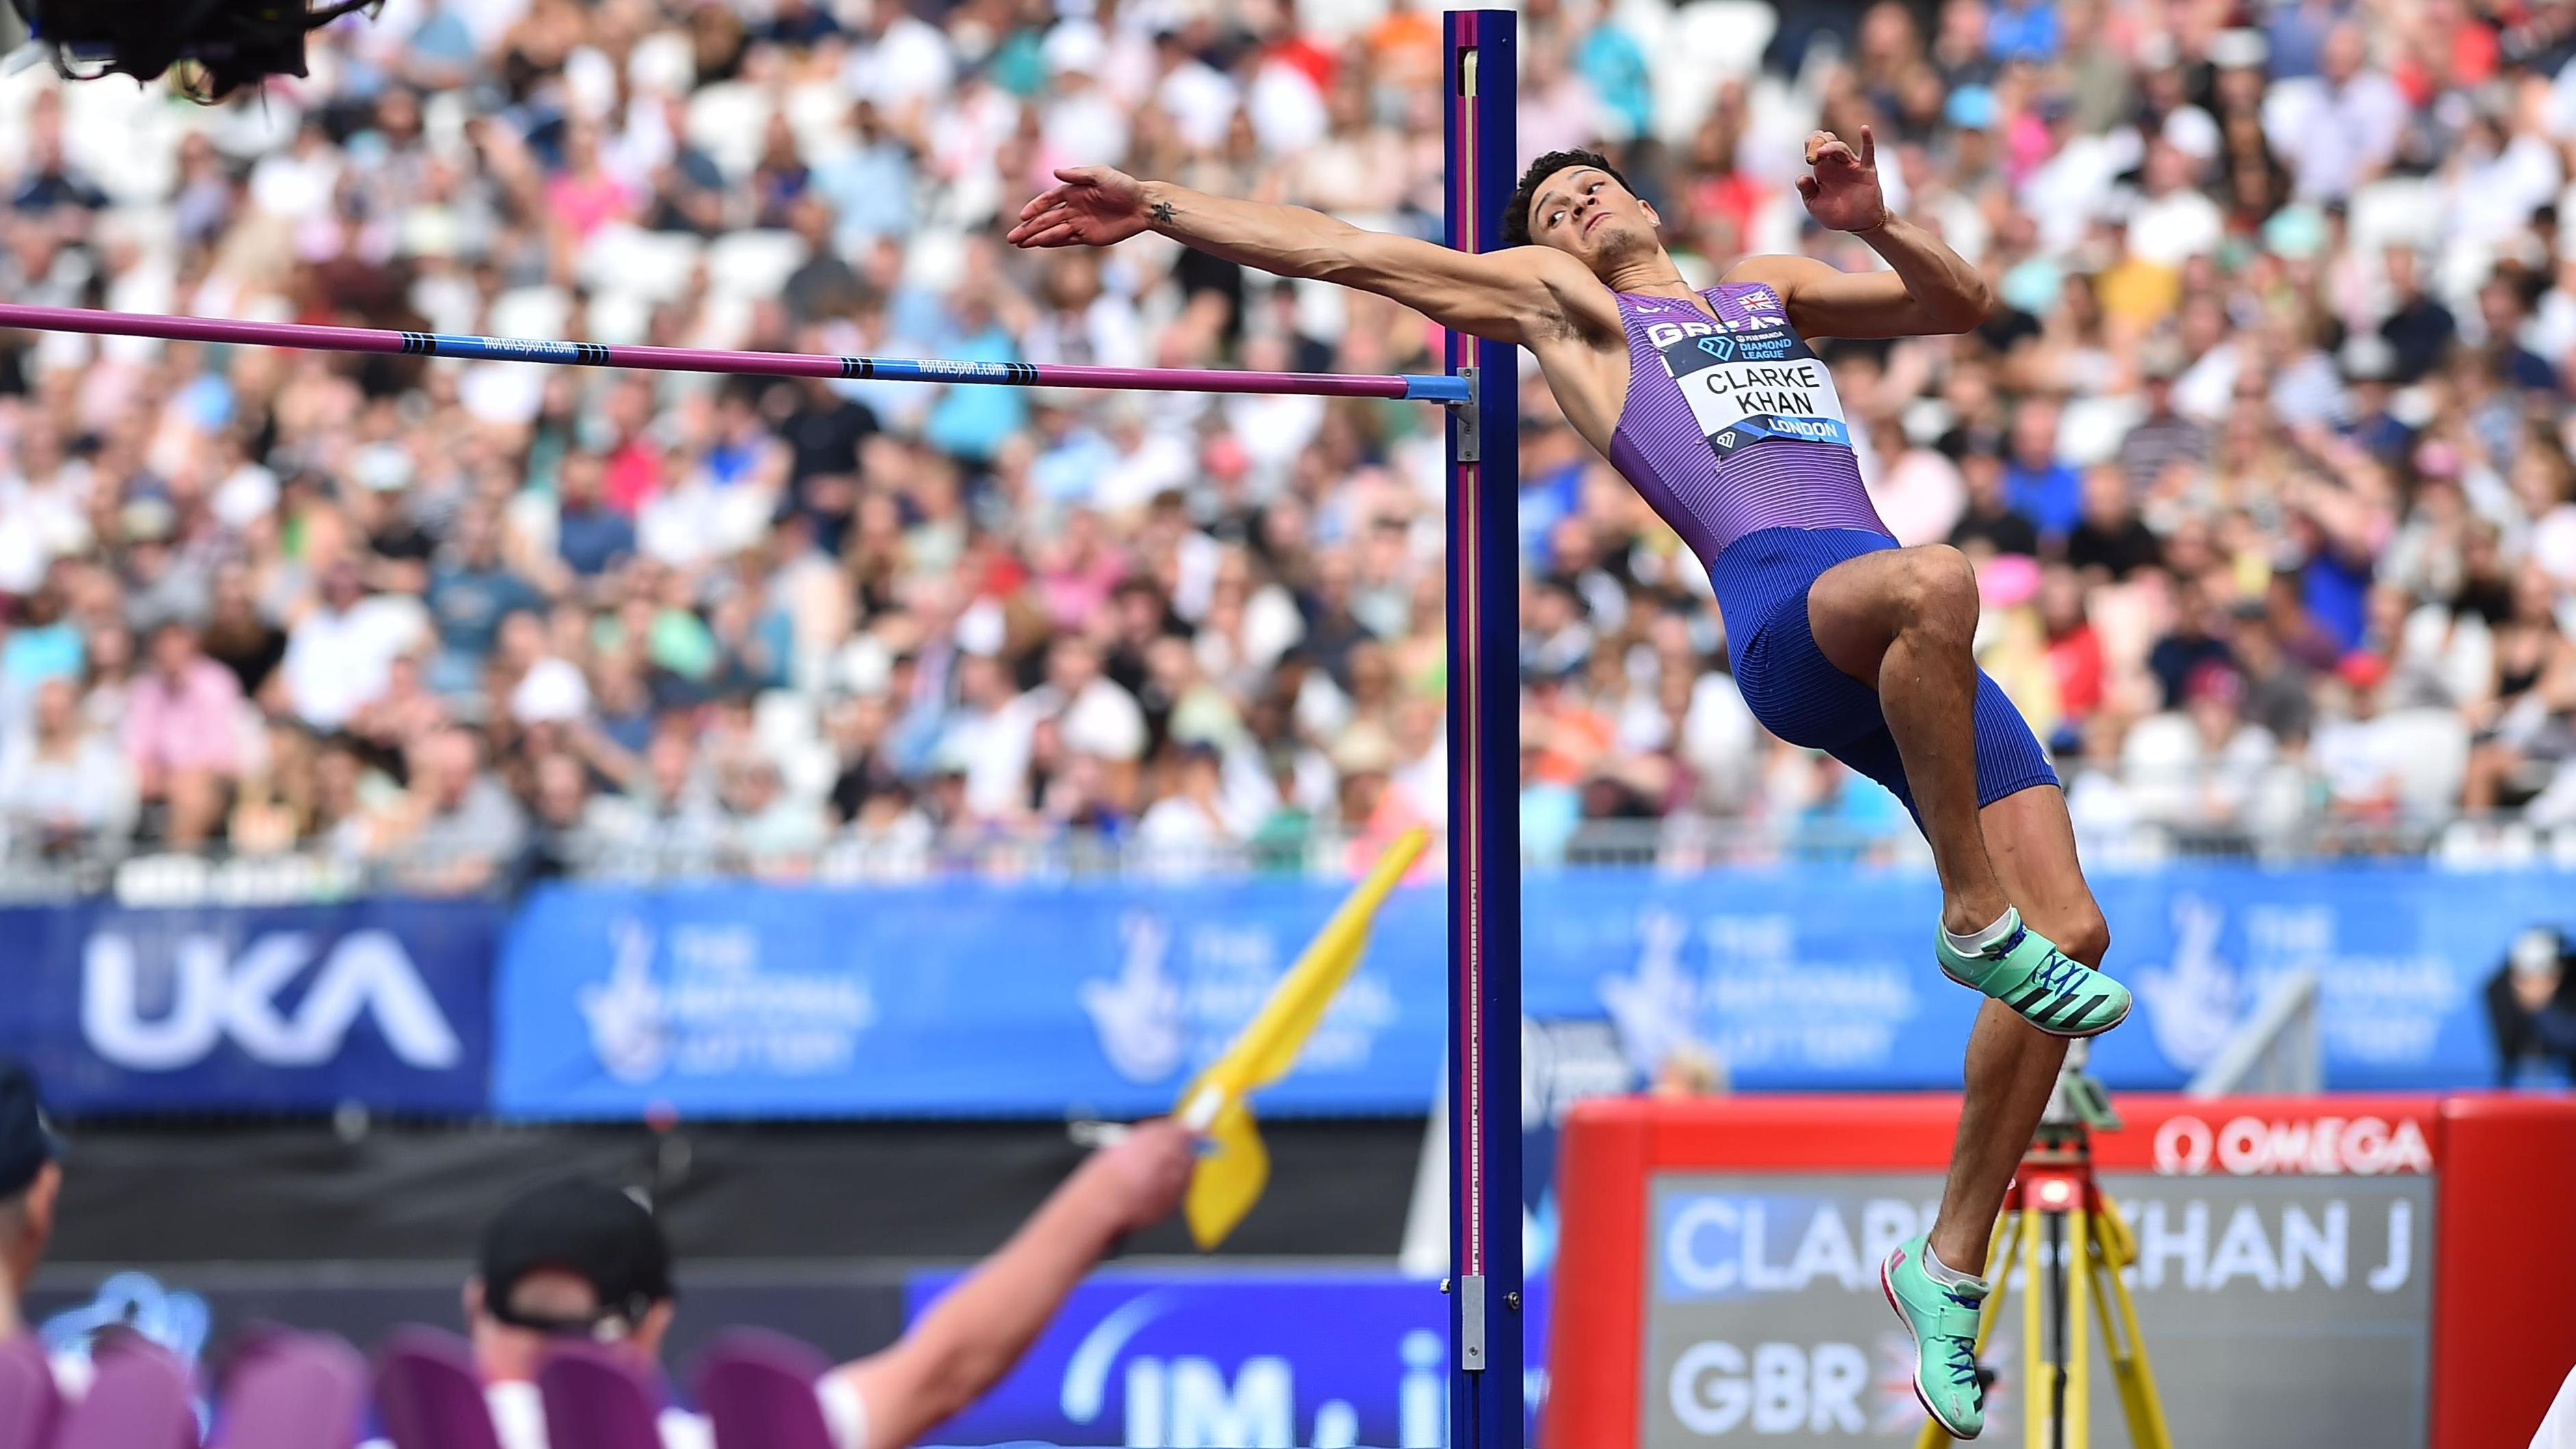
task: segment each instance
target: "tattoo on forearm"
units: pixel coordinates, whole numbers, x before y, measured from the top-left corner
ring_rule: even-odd
[[[1155,224],[1167,224],[1173,219],[1176,209],[1169,200],[1156,200],[1149,207],[1149,215]]]

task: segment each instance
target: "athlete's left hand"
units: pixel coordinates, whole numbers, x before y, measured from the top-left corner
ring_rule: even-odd
[[[1868,231],[1884,223],[1889,215],[1874,164],[1874,139],[1869,125],[1860,128],[1858,151],[1830,132],[1821,130],[1811,133],[1805,144],[1805,158],[1812,174],[1799,178],[1796,184],[1808,210],[1819,224],[1838,231]]]

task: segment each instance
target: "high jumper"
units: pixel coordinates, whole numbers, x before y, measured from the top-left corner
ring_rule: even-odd
[[[1504,207],[1501,250],[1474,253],[1361,229],[1307,209],[1225,199],[1101,167],[1073,167],[1024,208],[1009,238],[1020,247],[1107,246],[1149,230],[1242,265],[1384,294],[1457,331],[1529,349],[1569,422],[1689,544],[1708,570],[1725,622],[1737,681],[1756,718],[1781,739],[1826,751],[1889,788],[1909,809],[1931,846],[1944,897],[1931,953],[1943,974],[1988,996],[1967,1043],[1964,1110],[1939,1213],[1931,1232],[1897,1247],[1882,1266],[1882,1287],[1918,1345],[1915,1387],[1927,1410],[1954,1437],[1975,1438],[1984,1418],[1973,1348],[1990,1236],[2005,1193],[2048,1101],[2068,1040],[2105,1032],[2129,1013],[2131,993],[2099,970],[2110,936],[2081,871],[2060,783],[2029,727],[1970,653],[1980,603],[1970,562],[1950,546],[1899,547],[1867,496],[1836,384],[1808,340],[1961,333],[1985,319],[1992,301],[1979,273],[1937,238],[1888,209],[1866,127],[1854,146],[1826,131],[1808,136],[1799,190],[1814,221],[1864,240],[1889,268],[1851,275],[1804,256],[1747,256],[1710,289],[1692,288],[1660,241],[1658,215],[1603,155],[1555,151],[1529,165]]]

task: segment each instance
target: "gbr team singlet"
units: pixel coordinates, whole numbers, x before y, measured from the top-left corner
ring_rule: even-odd
[[[1758,721],[1785,741],[1827,752],[1890,789],[1911,813],[1916,808],[1873,686],[1842,672],[1821,653],[1810,630],[1806,595],[1817,577],[1849,557],[1899,546],[1878,516],[1862,481],[1846,415],[1828,369],[1790,325],[1782,299],[1768,285],[1743,282],[1701,291],[1707,310],[1685,298],[1615,293],[1630,352],[1630,385],[1612,438],[1611,463],[1693,550],[1708,572],[1723,616],[1737,685]],[[1980,806],[2058,778],[2026,723],[1992,679],[1980,671],[1975,710]]]

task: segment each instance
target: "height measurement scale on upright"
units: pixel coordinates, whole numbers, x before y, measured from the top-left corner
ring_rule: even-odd
[[[1517,511],[1518,349],[1452,333],[1446,339],[1449,370],[1473,375],[1470,400],[1451,412],[1447,502],[1449,816],[1448,947],[1450,1010],[1447,1090],[1455,1124],[1449,1141],[1451,1390],[1449,1443],[1463,1449],[1517,1449],[1523,1421],[1520,1147],[1520,928],[1518,794]],[[1473,253],[1498,249],[1516,162],[1516,20],[1509,10],[1474,10],[1444,15],[1446,242]]]

